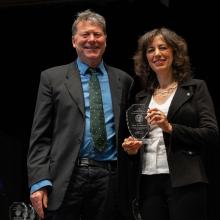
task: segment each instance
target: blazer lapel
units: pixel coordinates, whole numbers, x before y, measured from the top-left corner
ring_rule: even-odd
[[[118,127],[119,123],[120,111],[121,100],[122,90],[120,83],[120,77],[113,71],[111,71],[111,69],[107,67],[105,68],[107,68],[109,80],[111,93],[112,101],[113,110],[114,114],[115,120],[116,131],[118,131]]]
[[[65,84],[68,91],[73,100],[76,104],[83,115],[84,115],[84,101],[83,92],[81,84],[80,75],[79,71],[76,66],[75,62],[73,63],[71,63],[67,73]]]
[[[152,96],[145,90],[143,90],[139,92],[136,96],[136,102],[134,103],[142,104],[146,104],[144,105],[149,106],[150,101]]]
[[[168,120],[172,119],[175,114],[180,107],[189,99],[190,99],[193,94],[193,92],[190,88],[188,82],[187,84],[183,84],[178,87],[176,92],[174,96],[169,109],[168,114],[167,116]]]

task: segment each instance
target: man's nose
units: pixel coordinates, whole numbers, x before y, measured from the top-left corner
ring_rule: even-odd
[[[91,41],[95,41],[96,40],[95,35],[91,33],[89,36],[89,40]]]

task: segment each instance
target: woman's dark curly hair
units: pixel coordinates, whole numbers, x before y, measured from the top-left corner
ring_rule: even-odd
[[[147,32],[138,39],[138,47],[136,52],[134,56],[134,66],[136,75],[140,77],[142,82],[141,82],[145,89],[147,89],[151,94],[158,85],[158,81],[156,75],[150,67],[146,57],[148,47],[152,42],[156,36],[162,36],[165,41],[173,50],[173,62],[172,66],[173,72],[173,79],[179,83],[186,79],[191,77],[191,68],[187,45],[186,41],[182,37],[178,35],[173,31],[169,29],[163,27],[163,28],[154,29],[148,32]]]

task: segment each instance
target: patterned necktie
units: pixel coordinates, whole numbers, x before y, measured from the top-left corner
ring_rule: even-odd
[[[89,84],[90,104],[90,127],[94,144],[96,149],[101,152],[105,150],[107,140],[106,133],[105,123],[103,107],[101,92],[99,81],[97,76],[98,72],[98,70],[93,68],[89,68],[87,72],[91,74],[91,76]]]

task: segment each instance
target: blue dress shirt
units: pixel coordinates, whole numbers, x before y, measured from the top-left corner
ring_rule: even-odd
[[[89,88],[90,74],[87,73],[88,65],[80,61],[79,57],[77,60],[77,64],[80,74],[81,79],[84,98],[85,108],[85,129],[83,141],[81,145],[79,157],[83,157],[92,159],[100,161],[111,160],[117,160],[117,151],[115,145],[115,133],[114,118],[112,106],[111,92],[110,89],[108,75],[103,63],[102,61],[97,67],[100,71],[97,76],[99,80],[102,94],[103,108],[104,112],[106,129],[107,135],[107,149],[103,152],[99,152],[95,150],[90,129],[90,109]]]

